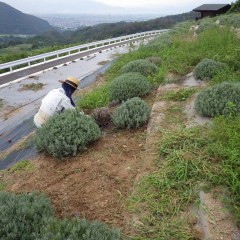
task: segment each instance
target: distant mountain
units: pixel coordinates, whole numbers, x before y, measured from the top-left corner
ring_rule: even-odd
[[[53,29],[53,28],[47,21],[37,17],[27,14],[25,14],[18,10],[5,3],[1,2],[0,3],[0,34],[40,34],[46,31]]]

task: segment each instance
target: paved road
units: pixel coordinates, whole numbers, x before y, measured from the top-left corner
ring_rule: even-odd
[[[85,56],[88,55],[114,47],[136,41],[144,38],[144,39],[152,37],[153,36],[144,36],[146,37],[135,39],[133,39],[122,42],[117,43],[110,46],[104,46],[100,48],[96,49],[90,50],[86,53],[86,52],[81,53],[71,56],[70,56],[60,59],[50,62],[40,65],[26,69],[7,75],[0,77],[0,85],[3,84],[7,83],[20,78],[30,75],[37,72],[42,71],[49,68],[77,59]]]

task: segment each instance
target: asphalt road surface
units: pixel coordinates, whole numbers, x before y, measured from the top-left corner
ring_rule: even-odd
[[[0,85],[3,84],[10,82],[17,79],[22,78],[37,72],[42,71],[49,68],[66,63],[67,62],[75,60],[91,54],[99,52],[104,50],[107,49],[130,43],[130,42],[134,42],[140,40],[152,37],[153,36],[146,36],[142,38],[128,40],[123,42],[119,42],[115,44],[104,46],[100,48],[91,50],[87,51],[89,52],[84,52],[70,56],[65,57],[61,59],[57,59],[57,60],[42,64],[34,67],[34,66],[28,69],[21,70],[17,72],[16,72],[0,77]]]

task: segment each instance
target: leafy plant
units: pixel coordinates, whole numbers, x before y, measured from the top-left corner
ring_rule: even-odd
[[[51,218],[51,219],[47,220],[45,226],[42,231],[40,237],[36,240],[50,240],[48,239],[55,240],[71,239],[86,240],[120,240],[120,235],[118,230],[112,230],[102,223],[98,222],[89,222],[85,220],[81,220],[77,218],[74,218],[70,220],[66,219],[61,220]]]
[[[132,72],[137,72],[142,74],[142,75],[146,77],[150,75],[154,75],[158,71],[158,67],[154,64],[149,62],[148,60],[144,59],[140,59],[138,60],[132,61],[125,65],[121,70],[121,72],[122,74]]]
[[[240,108],[240,87],[239,83],[231,83],[226,82],[207,88],[200,92],[196,99],[195,104],[195,108],[198,113],[203,116],[210,117],[212,117],[220,115],[227,115],[231,113],[231,114],[239,112]]]
[[[111,116],[109,108],[105,107],[100,107],[102,108],[96,108],[91,114],[91,116],[95,119],[96,123],[100,126],[106,126],[110,123],[111,119]]]
[[[211,59],[203,59],[202,61],[198,63],[194,70],[194,77],[198,79],[204,80],[208,80],[212,78],[219,72],[223,70],[226,66],[225,64],[221,63]]]
[[[34,193],[28,194],[16,195],[11,193],[1,192],[0,193],[0,238],[6,240],[13,240],[17,239],[22,240],[35,240],[37,235],[40,231],[44,224],[44,218],[47,218],[53,216],[53,211],[49,200],[42,195]]]
[[[150,92],[151,88],[151,84],[146,80],[146,78],[139,73],[126,73],[116,78],[110,83],[109,88],[109,94],[110,100],[116,100],[123,101],[132,98],[132,97],[143,96]]]
[[[101,135],[100,129],[92,117],[83,114],[75,110],[67,110],[60,114],[56,114],[47,121],[41,128],[37,129],[36,133],[35,142],[36,148],[40,151],[46,152],[49,154],[61,159],[67,156],[75,156],[78,151],[85,149],[88,144],[93,141],[97,140]]]
[[[112,117],[113,123],[119,128],[136,128],[142,125],[148,121],[150,114],[150,109],[149,107],[144,101],[137,97],[130,99],[123,103],[123,104],[114,110]]]

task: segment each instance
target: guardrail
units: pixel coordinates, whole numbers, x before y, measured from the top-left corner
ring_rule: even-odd
[[[105,46],[110,46],[119,42],[119,43],[133,39],[136,39],[141,38],[145,36],[151,36],[163,33],[169,31],[168,29],[163,29],[165,30],[159,30],[143,32],[129,35],[121,36],[122,37],[113,38],[95,42],[85,44],[68,48],[63,49],[51,52],[25,58],[18,60],[0,64],[0,70],[4,70],[9,69],[8,73],[0,74],[0,76],[9,73],[11,73],[15,71],[19,71],[21,69],[27,68],[41,64],[42,64],[62,58],[77,54],[84,51],[88,51],[99,48]],[[12,69],[17,67],[17,70]]]

